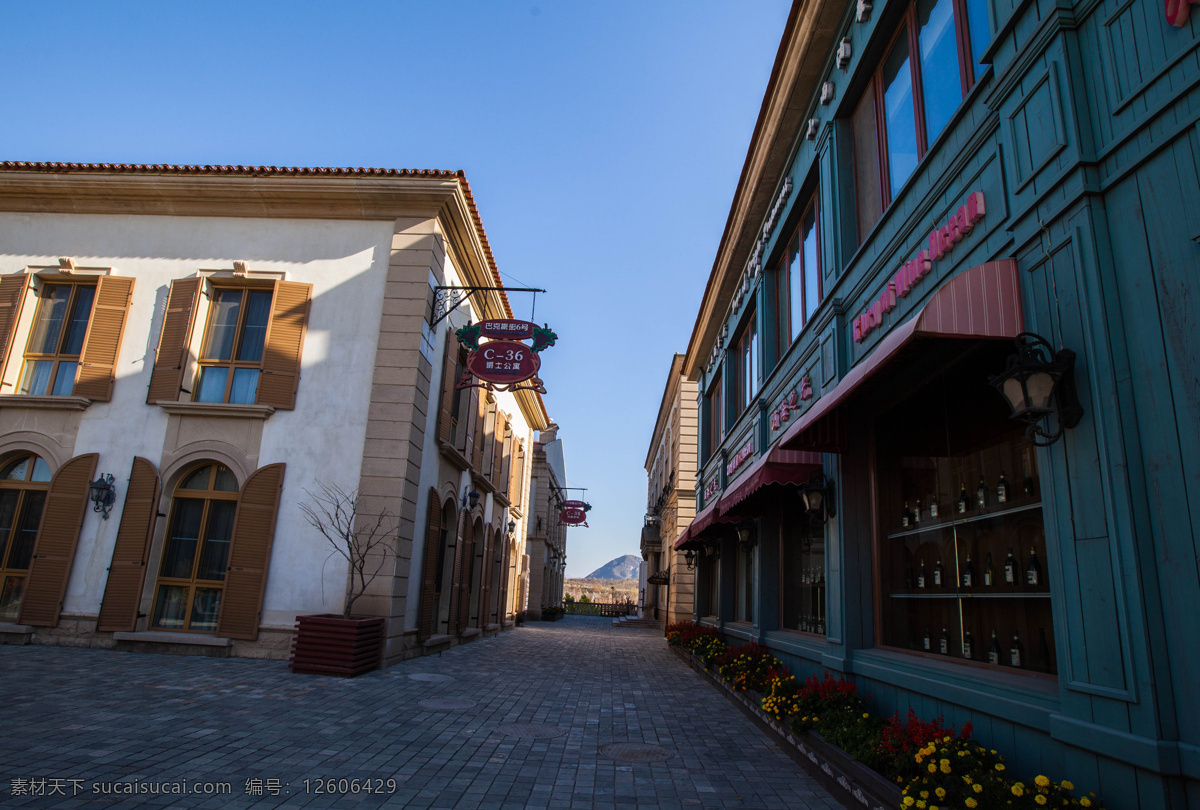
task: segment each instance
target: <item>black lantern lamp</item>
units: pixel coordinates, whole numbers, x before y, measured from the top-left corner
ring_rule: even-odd
[[[464,486],[463,505],[469,509],[474,509],[480,498],[480,493],[472,487],[468,492]]]
[[[704,551],[706,556],[715,560],[719,560],[721,556],[720,542],[709,542],[704,545]]]
[[[746,519],[739,522],[736,526],[736,531],[739,544],[743,552],[749,552],[756,544],[756,540],[754,532],[754,520]]]
[[[510,520],[507,525],[508,531],[510,535],[514,532],[517,524],[515,520]]]
[[[114,477],[110,474],[100,474],[98,478],[89,484],[89,496],[94,505],[93,511],[101,513],[103,519],[107,520],[115,499]]]
[[[1011,418],[1026,422],[1026,438],[1036,446],[1049,446],[1059,439],[1066,428],[1073,428],[1080,422],[1084,412],[1075,392],[1074,371],[1075,352],[1065,349],[1055,352],[1046,340],[1033,333],[1020,333],[1015,340],[1017,353],[1009,357],[1005,371],[989,379],[989,383],[1003,395],[1011,410]],[[1040,423],[1051,414],[1056,414],[1058,426],[1052,434],[1044,430]]]
[[[800,493],[807,513],[814,518],[819,516],[822,524],[826,523],[830,517],[836,516],[834,503],[835,497],[834,482],[823,473],[815,473],[803,487]]]
[[[697,553],[694,549],[689,548],[684,552],[685,560],[688,570],[693,571],[696,569]]]

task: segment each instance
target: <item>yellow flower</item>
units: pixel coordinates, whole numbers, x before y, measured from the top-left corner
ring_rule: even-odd
[[[922,762],[923,760],[923,750],[922,752],[918,752],[915,757],[915,759],[918,764]]]
[[[906,796],[903,801],[904,806],[912,806],[916,801],[910,796]]]
[[[938,798],[945,798],[946,792],[943,788],[939,787],[935,789],[935,793]]]
[[[919,801],[916,803],[916,807],[920,810],[925,810],[926,806],[927,806],[925,801]]]
[[[941,772],[945,774],[950,774],[952,771],[948,760],[942,760],[940,768]]]
[[[1024,793],[1024,788],[1021,782],[1017,782],[1012,785],[1011,790],[1014,796],[1021,797]]]
[[[928,799],[929,797],[929,791],[925,790],[927,791],[921,791],[919,796],[923,799]]]
[[[996,771],[1001,771],[1005,770],[1005,766],[1002,763],[998,763],[994,766]]]
[[[865,713],[865,711],[862,715],[862,717],[865,719],[870,717],[869,713]]]
[[[1046,787],[1050,784],[1050,780],[1046,776],[1042,775],[1035,776],[1035,784],[1040,787]]]
[[[1062,787],[1067,790],[1074,790],[1074,786],[1073,783],[1067,780],[1063,780],[1061,783]]]
[[[982,784],[975,783],[972,787],[975,793],[980,793],[984,790]]]
[[[960,757],[962,757],[966,756],[968,752],[964,750],[960,751],[956,754]]]
[[[951,739],[952,738],[948,735],[943,738],[944,743],[945,742],[949,742]]]
[[[1046,795],[1039,794],[1035,796],[1035,801],[1040,805],[1045,805],[1047,801]]]
[[[928,773],[937,773],[937,767],[934,763],[930,763],[927,767]]]
[[[1084,807],[1090,807],[1092,803],[1091,803],[1090,799],[1086,797],[1082,797],[1080,800],[1080,804]]]
[[[973,798],[968,797],[965,801],[966,807],[972,809],[978,807],[978,802]]]

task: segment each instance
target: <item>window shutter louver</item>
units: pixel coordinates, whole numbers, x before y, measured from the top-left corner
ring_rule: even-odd
[[[0,351],[0,377],[2,377],[11,351],[14,334],[20,315],[30,276],[24,273],[0,274]]]
[[[486,628],[488,622],[492,567],[490,556],[490,551],[492,543],[492,530],[489,525],[485,531],[481,560],[480,583],[480,589],[477,618],[477,627],[482,630]]]
[[[487,406],[485,396],[479,394],[476,398],[476,408],[473,416],[475,420],[474,441],[474,450],[472,456],[472,468],[479,473],[483,473],[483,455],[485,440],[485,414]]]
[[[474,528],[468,515],[462,544],[462,564],[460,568],[460,578],[458,596],[459,602],[457,620],[455,625],[457,632],[461,634],[469,625],[469,616],[474,556]]]
[[[501,473],[503,460],[503,448],[504,434],[503,415],[497,407],[494,418],[491,467],[489,475],[493,484],[498,490],[502,489]]]
[[[436,608],[436,572],[441,532],[442,510],[437,490],[431,487],[427,512],[427,521],[422,572],[422,586],[419,611],[418,639],[424,641],[432,636]]]
[[[103,276],[98,281],[92,312],[81,351],[77,376],[73,391],[74,395],[86,397],[94,401],[110,402],[115,376],[115,372],[124,326],[130,306],[134,282],[133,278],[113,276]]]
[[[452,570],[451,585],[447,627],[449,632],[457,627],[461,587],[461,582],[463,562],[463,550],[466,536],[471,530],[468,511],[463,509],[458,512],[457,526],[462,527],[461,532],[456,539]]]
[[[263,352],[262,369],[257,391],[256,404],[272,406],[279,410],[294,410],[300,372],[301,357],[311,299],[312,284],[276,280],[272,304],[272,310]]]
[[[144,583],[150,545],[156,520],[161,483],[155,466],[147,459],[135,457],[128,485],[123,509],[96,629],[103,632],[134,631]]]
[[[440,409],[438,419],[438,442],[449,445],[452,440],[452,428],[454,387],[457,382],[455,378],[457,363],[456,341],[452,332],[447,332],[443,362],[443,368]]]
[[[461,411],[459,417],[460,428],[465,434],[465,442],[461,448],[464,457],[472,467],[475,453],[476,436],[475,431],[476,420],[475,415],[478,405],[478,388],[471,388],[469,400],[464,402],[460,401]]]
[[[523,481],[524,453],[523,448],[514,441],[514,448],[511,455],[511,466],[509,488],[509,499],[515,506],[521,507],[523,499]]]
[[[75,457],[63,465],[52,477],[39,527],[18,620],[19,624],[52,627],[57,625],[85,511],[88,503],[89,485],[96,468],[98,454],[93,453]]]
[[[177,401],[181,389],[187,350],[192,333],[198,297],[202,286],[202,278],[175,279],[171,284],[146,402],[152,404],[158,401]]]
[[[217,631],[217,636],[246,640],[257,640],[263,595],[285,467],[282,462],[260,468],[249,476],[242,490],[237,507]]]
[[[508,615],[508,598],[509,578],[510,556],[510,543],[506,536],[503,542],[503,549],[501,567],[501,580],[497,611],[499,622],[502,626]]]
[[[511,476],[513,445],[511,427],[510,423],[506,420],[503,431],[502,463],[501,478],[500,485],[505,496],[511,501]]]

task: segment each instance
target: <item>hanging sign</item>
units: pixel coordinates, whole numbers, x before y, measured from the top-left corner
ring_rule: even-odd
[[[1191,4],[1200,4],[1200,0],[1178,0],[1165,0],[1165,11],[1168,22],[1173,26],[1178,27],[1184,27],[1187,23]]]
[[[537,375],[540,368],[540,351],[555,344],[557,336],[548,326],[539,327],[533,322],[508,319],[493,319],[461,327],[456,333],[458,340],[470,350],[465,371],[455,388],[479,387],[489,390],[505,391],[528,390],[546,393],[542,382]],[[531,340],[532,344],[525,344],[523,340]]]
[[[569,500],[561,502],[560,515],[559,525],[563,525],[576,526],[581,525],[587,528],[586,517],[586,513],[591,510],[591,505],[583,501],[577,500]]]
[[[670,581],[669,573],[666,571],[660,571],[647,577],[647,584],[656,586],[663,585],[668,585]]]

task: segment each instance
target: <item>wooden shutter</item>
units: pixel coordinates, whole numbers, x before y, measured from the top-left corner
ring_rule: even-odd
[[[480,590],[478,606],[477,627],[482,630],[486,628],[488,621],[490,592],[491,594],[491,580],[493,565],[490,552],[493,540],[493,533],[490,526],[485,529],[485,533],[481,558],[480,583]]]
[[[176,401],[179,397],[187,352],[193,329],[197,301],[202,285],[202,279],[195,277],[172,280],[158,345],[146,403],[151,404],[161,400]]]
[[[441,393],[441,400],[438,418],[438,439],[441,443],[450,445],[452,438],[453,401],[456,381],[457,359],[457,342],[453,333],[448,331],[445,344]]]
[[[97,625],[98,632],[135,631],[153,530],[156,522],[161,483],[155,466],[146,459],[135,456],[126,492],[125,500]]]
[[[418,637],[421,642],[431,637],[438,605],[436,599],[436,571],[441,539],[441,525],[442,511],[437,490],[431,487],[427,509],[427,521],[422,572],[422,587],[419,604]]]
[[[501,575],[500,590],[497,609],[498,623],[502,626],[508,615],[508,597],[510,557],[510,542],[506,534],[502,540],[503,546],[501,566]]]
[[[92,312],[83,343],[77,375],[73,391],[74,395],[86,397],[94,401],[110,402],[115,376],[115,372],[124,326],[130,306],[134,282],[133,278],[113,276],[103,276],[98,281]]]
[[[312,292],[312,284],[283,281],[275,281],[272,310],[264,347],[262,369],[255,404],[270,405],[280,410],[294,410],[296,393],[300,376],[300,362]]]
[[[458,594],[459,601],[456,627],[457,633],[462,633],[469,625],[469,617],[474,561],[474,527],[468,514],[466,519],[467,523],[464,529],[464,538],[461,544],[462,548],[462,564],[460,568],[460,578]]]
[[[478,393],[474,400],[476,407],[472,417],[475,421],[474,432],[474,449],[471,457],[472,468],[478,472],[483,473],[483,454],[485,438],[485,414],[487,406],[485,394]]]
[[[75,457],[63,465],[52,477],[43,511],[18,620],[20,624],[52,627],[57,625],[77,543],[88,501],[89,485],[96,468],[98,454],[93,453]]]
[[[257,640],[263,595],[285,467],[282,462],[260,468],[249,476],[242,490],[237,507],[217,631],[217,636],[246,640]]]
[[[524,448],[514,441],[511,456],[511,464],[509,488],[509,500],[518,507],[522,505],[523,495]]]
[[[498,490],[502,488],[501,474],[503,458],[504,429],[503,416],[497,406],[494,417],[491,468],[489,473],[492,483]]]
[[[0,377],[2,377],[12,348],[13,337],[20,315],[28,285],[30,276],[24,273],[0,274],[0,353]]]
[[[506,419],[503,431],[502,462],[501,479],[498,485],[501,487],[503,494],[511,500],[511,475],[513,442],[511,426]]]
[[[471,387],[469,400],[460,399],[459,425],[465,434],[465,440],[461,448],[464,458],[474,467],[476,436],[476,415],[480,389]]]
[[[457,626],[461,588],[461,582],[463,558],[463,549],[466,537],[472,530],[469,513],[465,508],[458,511],[457,529],[458,533],[455,544],[455,550],[452,569],[451,586],[447,626],[449,631]]]

